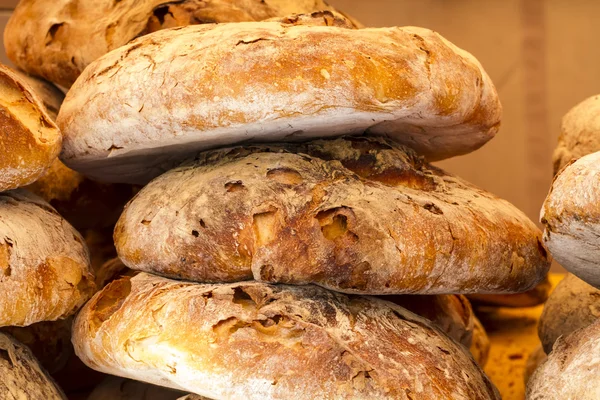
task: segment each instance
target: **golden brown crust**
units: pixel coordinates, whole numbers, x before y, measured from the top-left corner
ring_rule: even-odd
[[[41,199],[23,190],[0,193],[0,294],[0,326],[26,326],[37,322],[55,320],[66,317],[74,313],[95,291],[94,277],[89,262],[88,252],[80,234],[76,231],[51,207]]]
[[[197,24],[229,22],[257,21],[294,14],[334,9],[321,0],[265,0],[257,1],[235,0],[186,0],[182,1],[148,0],[94,0],[27,0],[19,3],[11,17],[5,30],[4,42],[8,57],[22,69],[34,75],[39,76],[68,88],[88,64],[108,52],[129,42],[135,38],[162,29]]]
[[[475,293],[467,295],[468,299],[475,305],[493,306],[500,307],[512,307],[516,308],[525,307],[532,307],[540,305],[546,302],[552,289],[552,285],[547,277],[539,283],[534,288],[522,293],[506,294],[479,294]]]
[[[193,163],[166,173],[149,184],[128,204],[115,229],[115,242],[119,256],[130,268],[177,278],[206,282],[236,281],[246,279],[293,284],[315,283],[337,291],[369,294],[502,293],[527,290],[544,278],[550,263],[541,244],[541,232],[526,216],[509,203],[427,164],[412,151],[387,140],[368,138],[343,139],[315,141],[302,144],[250,146],[201,153]]]
[[[47,373],[39,364],[28,348],[4,333],[0,333],[0,398],[4,400],[66,400],[66,396]]]
[[[546,303],[539,322],[538,329],[538,333],[543,345],[545,352],[549,354],[556,340],[561,336],[566,336],[575,331],[591,324],[600,318],[600,289],[595,288],[573,275],[569,273],[557,286]]]
[[[463,347],[447,337],[425,320],[391,303],[368,297],[342,295],[313,286],[294,287],[253,282],[219,285],[204,285],[170,280],[143,273],[131,278],[122,278],[109,284],[85,306],[74,324],[73,341],[77,355],[90,366],[98,370],[200,394],[212,398],[277,399],[291,398],[298,399],[330,398],[343,399],[473,399],[498,399],[498,393]]]
[[[62,135],[46,110],[42,102],[29,84],[6,66],[0,65],[0,155],[0,191],[17,188],[31,183],[41,176],[57,157],[60,151],[62,142]]]
[[[530,379],[527,388],[527,400],[562,400],[566,399],[587,400],[596,400],[600,398],[600,343],[600,319],[596,322],[565,337],[561,337],[557,340],[551,353],[546,360],[539,366]]]
[[[500,127],[501,107],[495,88],[479,62],[470,54],[458,48],[433,31],[414,27],[373,28],[356,30],[329,26],[302,26],[268,22],[192,26],[161,31],[141,38],[106,55],[89,66],[68,93],[57,120],[66,137],[61,159],[70,167],[98,180],[118,182],[143,183],[176,165],[185,157],[207,149],[240,143],[301,141],[306,139],[366,133],[389,137],[408,146],[433,161],[471,152],[489,141]]]

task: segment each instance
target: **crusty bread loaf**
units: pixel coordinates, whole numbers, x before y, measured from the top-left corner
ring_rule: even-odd
[[[600,289],[600,187],[598,178],[600,171],[600,151],[581,158],[565,168],[561,172],[555,179],[541,211],[541,221],[545,228],[544,235],[544,241],[547,247],[557,261],[570,272],[592,285]]]
[[[566,336],[576,330],[586,327],[600,318],[600,289],[595,288],[573,275],[569,274],[557,285],[546,303],[539,322],[538,329],[538,333],[546,353],[550,353],[555,342],[560,336]]]
[[[113,376],[108,376],[101,384],[97,386],[86,400],[176,400],[182,396],[182,392],[146,383]]]
[[[37,323],[24,327],[3,327],[1,331],[10,335],[29,348],[40,363],[50,374],[54,373],[64,368],[70,358],[73,354],[73,348],[70,340],[71,336],[72,317],[55,321],[46,321]]]
[[[132,278],[126,277],[113,281],[84,306],[74,322],[73,341],[77,355],[88,365],[100,371],[220,399],[415,399],[498,399],[499,395],[465,349],[425,320],[392,303],[370,297],[348,296],[312,286],[271,285],[255,282],[206,285],[170,280],[142,273]]]
[[[0,193],[0,288],[0,326],[23,326],[42,321],[54,320],[66,317],[76,311],[95,292],[94,277],[90,267],[88,253],[82,238],[51,206],[36,196],[23,190]]]
[[[30,85],[6,66],[0,65],[0,191],[12,189],[31,183],[41,176],[57,157],[61,149],[62,135],[46,110],[41,100]]]
[[[595,152],[600,151],[600,96],[596,95],[588,98],[571,109],[562,119],[561,132],[559,137],[557,146],[554,151],[553,159],[554,171],[555,175],[572,160],[577,159],[581,157]]]
[[[3,400],[66,400],[66,397],[43,368],[39,364],[28,348],[4,333],[0,333],[0,398]]]
[[[115,229],[115,242],[120,259],[131,268],[177,278],[206,282],[236,281],[246,279],[295,284],[315,283],[337,291],[374,294],[495,293],[522,291],[535,286],[546,274],[550,262],[541,243],[541,232],[526,216],[509,203],[427,164],[411,150],[383,138],[355,138],[320,140],[301,144],[248,146],[200,153],[194,162],[166,173],[149,184],[128,204]]]
[[[467,295],[467,298],[475,305],[518,308],[525,307],[533,307],[543,304],[548,298],[552,289],[552,286],[547,276],[540,283],[530,290],[521,293],[507,294],[481,294],[475,293]]]
[[[413,148],[432,161],[467,153],[480,147],[494,136],[500,124],[501,106],[493,84],[477,60],[436,33],[422,28],[379,28],[355,30],[336,27],[300,26],[270,22],[194,26],[161,31],[143,37],[106,55],[89,66],[68,93],[58,117],[58,123],[66,137],[61,159],[72,168],[100,180],[120,182],[143,183],[169,169],[184,157],[205,149],[244,142],[298,141],[319,137],[366,133],[388,136]]]
[[[124,45],[135,38],[161,29],[194,24],[229,22],[256,21],[298,13],[307,13],[334,9],[321,0],[262,0],[258,1],[236,0],[185,0],[181,1],[151,0],[29,0],[20,2],[11,16],[4,34],[4,43],[8,57],[18,66],[31,74],[42,77],[68,88],[88,64],[111,50]]]
[[[555,344],[552,352],[544,363],[539,366],[529,381],[527,389],[527,400],[596,400],[600,398],[600,319],[594,324],[579,330],[566,337],[559,338]]]

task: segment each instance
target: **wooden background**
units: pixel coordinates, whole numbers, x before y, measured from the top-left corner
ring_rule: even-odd
[[[589,96],[600,93],[599,51],[595,41],[600,35],[600,24],[596,23],[600,10],[600,2],[592,0],[330,0],[329,2],[355,17],[368,26],[416,25],[434,29],[459,46],[473,53],[482,63],[497,86],[504,108],[502,127],[497,137],[477,152],[439,163],[444,168],[510,201],[525,212],[533,220],[537,222],[541,205],[551,182],[551,154],[557,140],[562,116],[574,105]],[[4,26],[17,0],[0,1],[0,30]],[[7,62],[4,51],[0,51],[0,61]]]

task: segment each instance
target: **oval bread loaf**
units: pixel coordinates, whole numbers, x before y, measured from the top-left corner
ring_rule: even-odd
[[[249,279],[292,284],[317,284],[337,291],[368,294],[502,293],[528,290],[544,278],[550,263],[541,242],[541,232],[525,215],[509,203],[426,163],[411,150],[383,138],[355,138],[315,141],[302,144],[247,146],[201,153],[195,161],[162,175],[139,192],[126,208],[115,229],[115,242],[120,259],[131,268],[176,278],[205,282],[222,282]]]
[[[591,324],[600,318],[600,289],[595,288],[573,275],[569,274],[557,285],[546,303],[538,324],[538,333],[546,354],[550,353],[555,342],[560,336],[566,336],[575,331]]]
[[[593,324],[574,332],[568,336],[559,338],[546,361],[539,366],[529,381],[527,389],[527,400],[596,400],[600,398],[600,319]]]
[[[75,320],[73,338],[76,354],[89,366],[104,372],[199,394],[210,398],[277,399],[441,399],[499,399],[499,394],[465,349],[423,319],[394,304],[371,297],[348,296],[312,286],[277,286],[254,282],[206,285],[170,280],[142,273],[132,278],[125,277],[111,283],[86,304]]]
[[[562,119],[561,131],[556,148],[553,155],[554,173],[555,175],[572,160],[577,159],[586,155],[600,151],[600,96],[596,95],[588,98],[571,109]]]
[[[583,157],[563,169],[555,179],[545,200],[541,213],[541,221],[545,228],[544,235],[544,241],[547,247],[556,260],[567,270],[593,286],[600,288],[600,151]]]
[[[138,37],[162,29],[195,24],[251,21],[259,21],[271,18],[334,9],[321,0],[266,0],[256,1],[234,0],[185,0],[181,1],[147,0],[30,0],[20,2],[11,16],[4,33],[4,43],[8,57],[23,70],[69,88],[86,66],[109,51],[124,45]]]
[[[19,70],[15,70],[14,73],[30,85],[34,92],[38,95],[51,119],[55,122],[60,108],[65,96],[63,92],[51,83],[41,79],[37,78]]]
[[[0,191],[12,189],[32,183],[46,171],[57,157],[60,151],[62,142],[62,135],[50,116],[41,100],[27,82],[7,67],[0,64],[0,128],[2,132],[0,136]]]
[[[0,398],[4,400],[67,400],[65,395],[48,374],[39,364],[28,348],[4,333],[0,333]]]
[[[90,267],[88,252],[81,236],[50,206],[40,198],[23,190],[5,192],[0,194],[0,290],[3,294],[0,298],[0,326],[23,326],[42,321],[54,320],[66,317],[76,311],[95,291],[94,277]]]
[[[245,142],[298,141],[318,137],[368,133],[390,137],[413,148],[433,161],[470,152],[480,147],[494,136],[500,124],[501,106],[494,86],[478,61],[434,32],[420,28],[379,28],[355,30],[336,27],[296,26],[272,22],[192,26],[161,31],[145,36],[102,57],[89,66],[68,93],[58,117],[58,123],[66,136],[61,158],[68,166],[93,178],[105,181],[143,183],[171,168],[184,158],[205,149]]]

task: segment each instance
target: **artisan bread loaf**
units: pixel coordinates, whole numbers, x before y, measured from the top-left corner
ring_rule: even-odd
[[[337,291],[368,294],[500,293],[528,290],[545,277],[549,262],[541,242],[541,232],[526,216],[509,203],[426,163],[411,150],[384,139],[357,137],[304,143],[238,147],[201,153],[195,161],[162,175],[139,192],[126,208],[115,229],[115,242],[120,259],[131,268],[176,278],[205,282],[232,282],[251,278],[274,283],[303,284],[314,283]]]
[[[562,119],[561,132],[559,137],[557,146],[554,151],[553,159],[554,171],[555,175],[572,160],[577,159],[581,157],[595,152],[600,151],[600,96],[596,95],[588,98],[571,109]]]
[[[20,68],[34,75],[39,76],[68,88],[88,64],[110,51],[126,44],[137,37],[166,28],[196,24],[228,22],[259,21],[275,17],[282,17],[297,13],[307,13],[334,9],[321,0],[265,0],[257,1],[235,0],[185,0],[181,1],[149,0],[29,0],[20,2],[11,16],[4,33],[4,43],[8,57]]]
[[[593,286],[600,288],[600,187],[599,183],[600,163],[600,151],[581,158],[565,168],[561,172],[555,179],[545,200],[541,213],[541,221],[545,228],[544,235],[544,242],[556,260],[567,270]]]
[[[538,329],[538,333],[546,353],[550,353],[555,342],[560,336],[566,336],[575,331],[591,324],[600,318],[600,290],[595,288],[573,275],[569,274],[557,285],[546,303],[539,322]]]
[[[89,366],[103,372],[221,399],[402,399],[418,398],[423,399],[500,399],[499,394],[465,349],[425,320],[392,303],[370,297],[348,296],[313,286],[300,287],[249,282],[204,285],[167,279],[141,273],[132,278],[126,277],[112,282],[87,303],[75,320],[73,338],[76,354]]]
[[[66,400],[66,396],[56,385],[52,379],[48,374],[39,364],[28,348],[4,333],[0,333],[0,398],[4,400]]]
[[[507,294],[481,294],[475,293],[467,295],[468,299],[475,305],[502,307],[511,307],[516,308],[537,306],[544,303],[548,298],[552,289],[552,286],[547,276],[540,283],[530,290],[521,293]]]
[[[88,253],[82,238],[55,210],[40,198],[23,190],[5,192],[0,194],[0,293],[0,326],[23,326],[42,321],[54,320],[66,317],[75,312],[95,292],[94,277],[90,267]]]
[[[480,147],[494,136],[500,124],[501,107],[495,88],[478,61],[434,32],[416,27],[364,29],[357,30],[324,26],[297,26],[272,22],[193,26],[161,31],[138,39],[106,55],[89,66],[68,93],[58,117],[58,123],[66,137],[61,158],[68,166],[91,177],[106,181],[143,183],[176,165],[184,157],[205,149],[243,142],[302,141],[310,138],[364,133],[387,136],[412,147],[433,161],[470,152]]]
[[[527,400],[596,400],[600,398],[600,319],[593,324],[577,331],[568,336],[559,338],[545,362],[541,364],[530,379],[527,389]]]
[[[61,149],[62,135],[46,110],[41,100],[35,93],[33,88],[24,80],[7,67],[0,65],[0,127],[1,131],[0,138],[0,191],[12,189],[32,183],[43,174],[57,157]]]

